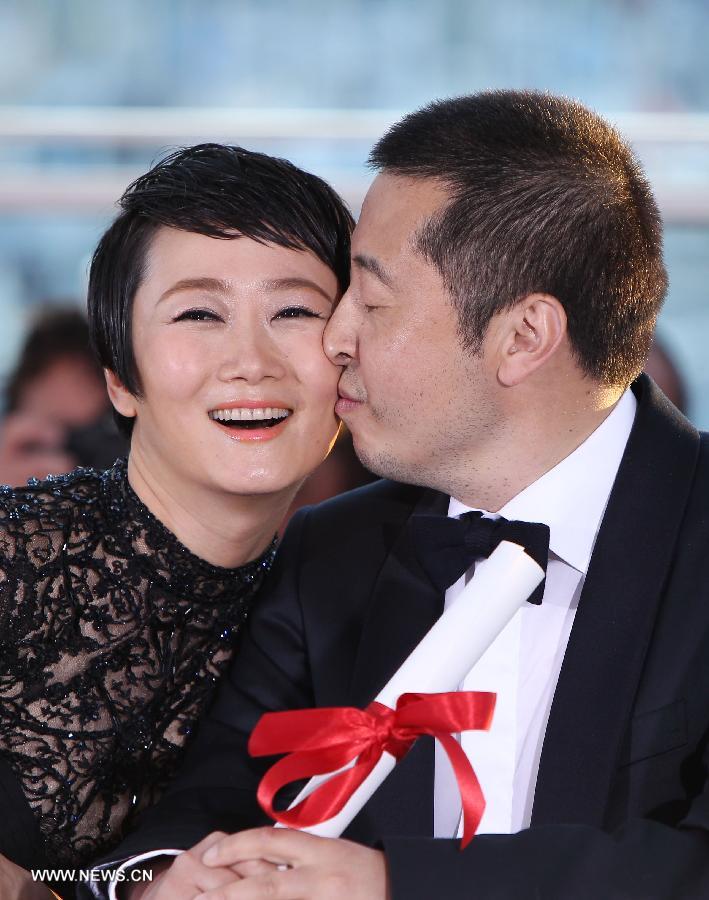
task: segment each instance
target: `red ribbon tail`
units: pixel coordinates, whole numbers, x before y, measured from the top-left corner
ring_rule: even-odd
[[[321,751],[294,752],[276,763],[264,776],[258,787],[257,798],[262,808],[271,818],[286,826],[296,828],[308,827],[331,819],[341,811],[353,793],[372,771],[382,753],[367,749],[356,760],[353,765],[343,771],[336,771],[351,761],[351,753],[348,759],[342,759],[342,750],[338,748],[338,756]],[[280,811],[273,809],[273,801],[277,792],[287,784],[316,775],[323,775],[329,772],[334,773],[294,807]]]
[[[460,849],[465,849],[474,836],[484,813],[486,803],[481,786],[472,766],[463,749],[456,739],[449,734],[437,734],[436,737],[440,742],[447,754],[453,767],[460,792],[464,826]]]

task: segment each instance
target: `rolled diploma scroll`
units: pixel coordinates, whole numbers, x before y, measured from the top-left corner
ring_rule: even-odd
[[[400,695],[411,692],[434,693],[455,690],[544,578],[545,572],[519,545],[503,540],[488,558],[477,563],[474,577],[423,638],[375,699],[382,704],[394,708]],[[354,792],[341,811],[329,820],[300,830],[323,837],[339,837],[394,768],[397,760],[385,751],[372,772]],[[290,806],[292,808],[336,773],[312,777]]]

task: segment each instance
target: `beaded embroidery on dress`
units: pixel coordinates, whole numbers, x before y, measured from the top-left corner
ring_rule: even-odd
[[[235,569],[215,567],[193,555],[148,511],[128,484],[125,460],[102,474],[86,468],[41,482],[32,479],[27,488],[0,488],[0,757],[11,766],[38,823],[51,865],[81,866],[112,849],[135,813],[155,802],[176,770],[184,748],[233,654],[233,640],[274,557],[275,543],[258,559]]]

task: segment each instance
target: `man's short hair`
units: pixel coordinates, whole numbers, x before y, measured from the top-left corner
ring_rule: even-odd
[[[610,386],[629,383],[642,369],[668,282],[662,256],[662,233],[660,215],[646,177],[627,144],[609,124],[577,102],[535,91],[495,91],[436,102],[403,118],[376,144],[369,159],[372,167],[400,176],[438,179],[450,192],[450,202],[421,228],[415,239],[417,248],[438,268],[456,306],[463,346],[478,352],[491,318],[533,292],[553,294],[565,307],[571,348],[583,373]]]
[[[88,311],[92,342],[102,365],[115,373],[126,388],[138,397],[142,389],[132,346],[131,327],[133,301],[144,274],[146,258],[153,236],[163,225],[220,239],[248,238],[293,249],[310,251],[335,273],[341,291],[346,290],[349,280],[350,237],[354,222],[342,199],[322,179],[303,171],[287,161],[231,145],[203,144],[171,153],[128,187],[119,202],[122,211],[101,238],[91,262],[88,292]],[[134,420],[115,414],[123,433],[130,434]]]

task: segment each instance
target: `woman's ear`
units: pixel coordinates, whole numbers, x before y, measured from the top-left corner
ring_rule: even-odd
[[[116,374],[108,368],[103,368],[108,394],[112,404],[118,413],[128,418],[132,418],[136,416],[137,412],[137,402],[135,397],[123,384]]]
[[[567,336],[567,320],[565,311],[559,300],[551,295],[535,293],[527,296],[508,311],[503,332],[501,359],[498,368],[498,379],[504,386],[513,386],[522,382],[552,357]]]

